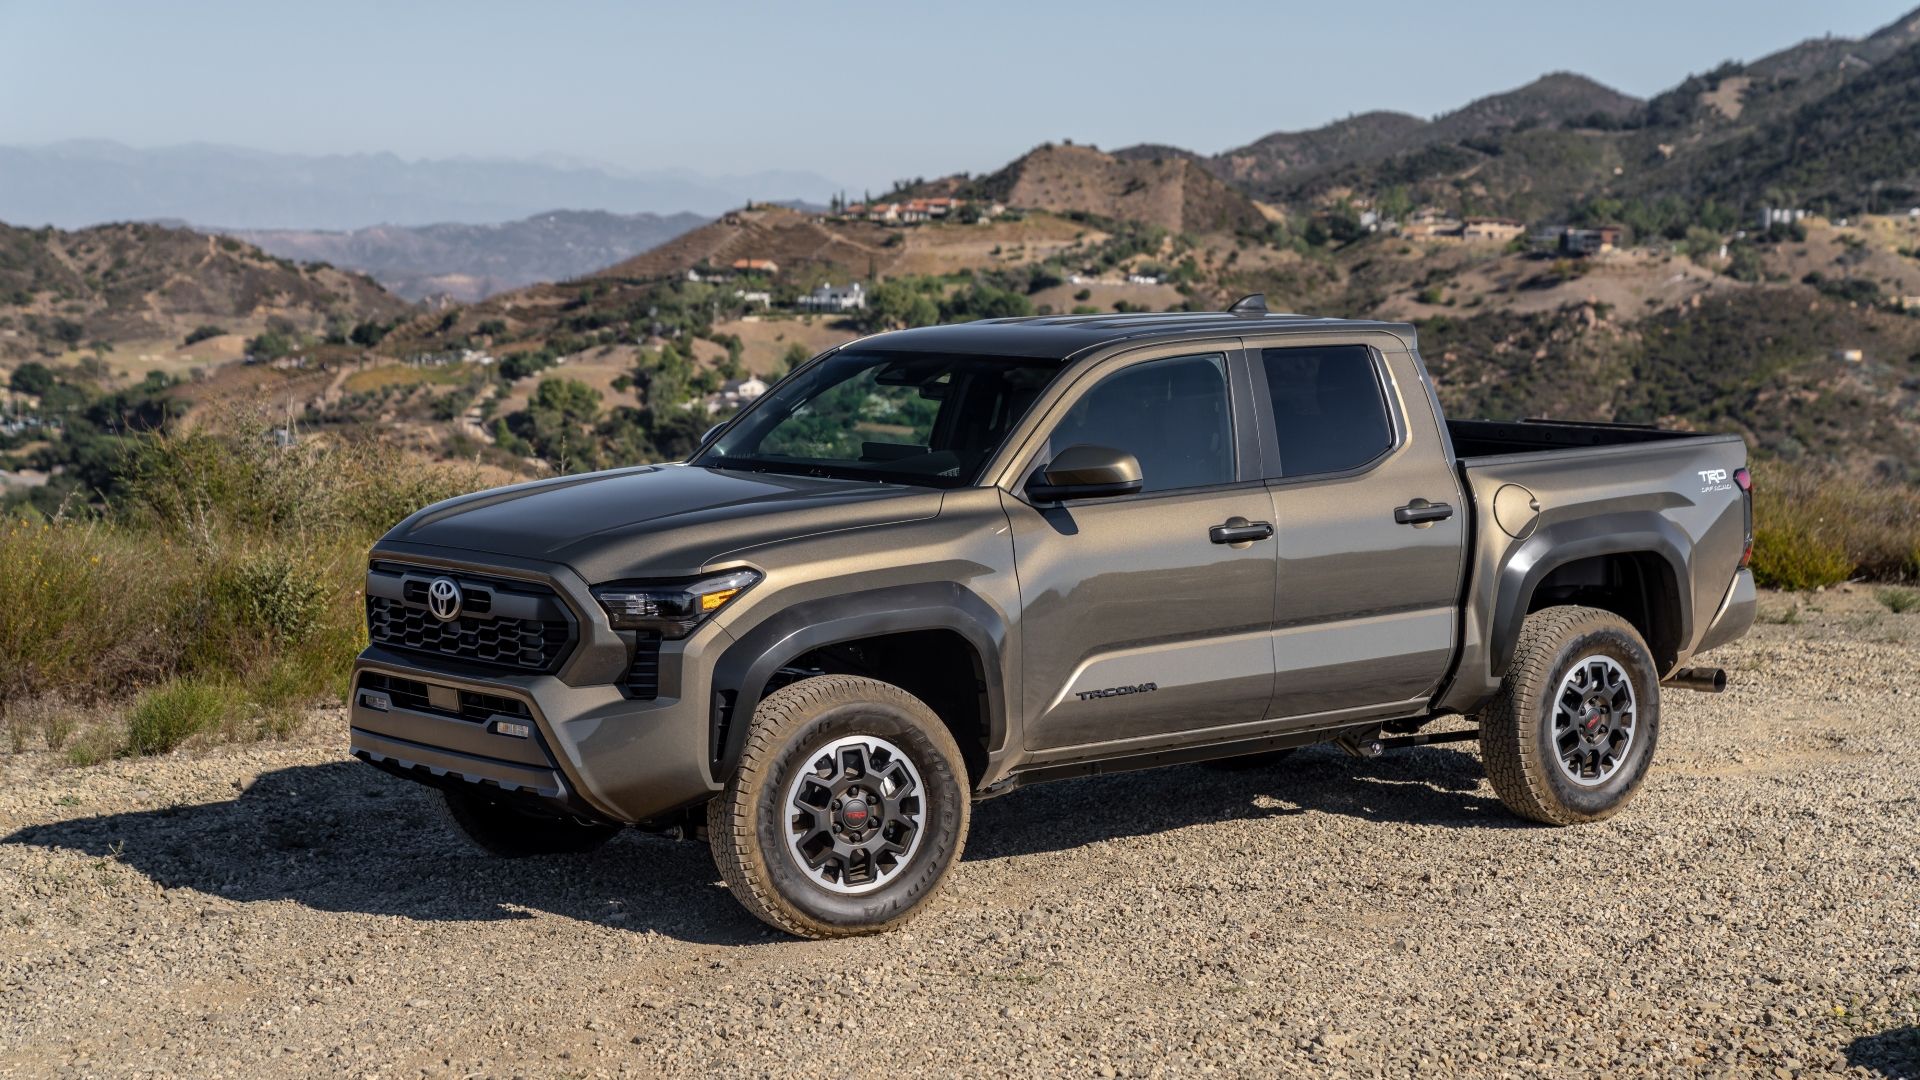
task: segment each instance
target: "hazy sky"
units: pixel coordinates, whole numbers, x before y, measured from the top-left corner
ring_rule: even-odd
[[[904,176],[990,170],[1039,142],[1067,138],[1111,148],[1148,140],[1213,151],[1377,107],[1430,115],[1556,69],[1575,70],[1642,97],[1728,58],[1749,59],[1822,33],[1860,37],[1900,16],[1914,0],[1668,0],[1313,3],[947,2],[935,5],[677,3],[363,2],[0,0],[0,145],[95,137],[146,146],[198,141],[312,153],[390,151],[409,158],[466,155],[585,159],[633,168],[683,167],[711,173],[807,168],[856,188]]]

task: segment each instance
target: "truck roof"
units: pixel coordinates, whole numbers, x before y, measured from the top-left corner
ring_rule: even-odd
[[[984,320],[887,332],[861,339],[848,347],[1013,356],[1067,360],[1089,350],[1121,342],[1140,343],[1253,332],[1266,334],[1275,332],[1384,331],[1412,343],[1415,334],[1410,324],[1286,314],[1235,312],[1168,312],[1078,315],[1056,315]]]

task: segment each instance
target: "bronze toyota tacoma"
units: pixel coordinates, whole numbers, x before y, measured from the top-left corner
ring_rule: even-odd
[[[1555,826],[1599,820],[1619,810],[1643,783],[1658,744],[1662,687],[1719,688],[1725,676],[1695,659],[1747,631],[1754,614],[1750,485],[1741,438],[1611,424],[1445,418],[1408,325],[1268,314],[1257,296],[1224,313],[1053,316],[922,328],[863,338],[814,358],[714,430],[687,462],[566,476],[455,498],[412,514],[372,549],[366,592],[371,642],[353,672],[351,750],[364,761],[442,789],[455,819],[482,846],[504,855],[589,851],[626,826],[704,833],[733,895],[774,927],[809,937],[876,932],[908,919],[939,889],[964,847],[972,802],[1037,781],[1207,759],[1266,755],[1329,740],[1361,755],[1447,736],[1422,730],[1441,716],[1471,718],[1494,789],[1517,815]]]

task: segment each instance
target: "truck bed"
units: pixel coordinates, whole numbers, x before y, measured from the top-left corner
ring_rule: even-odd
[[[1645,425],[1532,419],[1515,421],[1467,420],[1449,419],[1446,425],[1457,459],[1480,458],[1566,449],[1607,447],[1699,437],[1699,433],[1664,429]]]

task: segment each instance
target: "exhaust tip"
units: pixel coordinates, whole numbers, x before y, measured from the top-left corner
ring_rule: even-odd
[[[1675,672],[1663,685],[1706,693],[1720,693],[1725,691],[1727,684],[1727,676],[1724,669],[1718,668],[1695,667],[1681,669]]]

